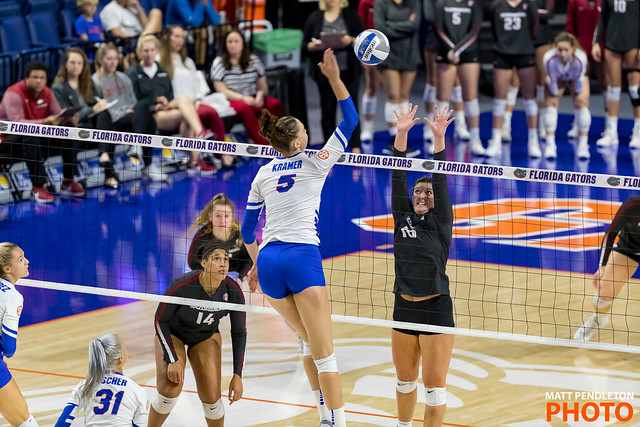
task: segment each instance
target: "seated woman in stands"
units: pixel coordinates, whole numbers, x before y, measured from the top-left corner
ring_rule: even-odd
[[[278,117],[282,117],[284,113],[282,106],[278,100],[268,95],[268,88],[264,66],[258,57],[250,52],[240,31],[233,29],[225,36],[221,51],[221,55],[215,58],[211,70],[211,77],[214,83],[215,90],[226,95],[232,107],[240,117],[251,139],[256,143],[268,145],[268,141],[260,136],[259,129],[258,117],[262,110],[266,109]]]

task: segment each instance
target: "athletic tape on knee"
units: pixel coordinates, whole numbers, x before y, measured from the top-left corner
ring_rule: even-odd
[[[503,99],[495,99],[494,97],[493,104],[493,116],[504,116],[505,110],[507,104],[507,100]]]
[[[545,96],[544,86],[542,85],[536,85],[536,98],[537,102],[544,102],[544,94]]]
[[[634,107],[639,106],[640,106],[640,94],[638,93],[638,89],[639,89],[638,85],[633,85],[628,87],[629,95],[631,99],[631,102]]]
[[[458,85],[454,87],[452,92],[451,99],[452,102],[463,102],[462,91],[462,87]]]
[[[475,100],[468,101],[463,104],[464,108],[464,112],[467,117],[474,117],[479,116],[480,112],[478,99],[473,99]]]
[[[557,127],[558,113],[557,108],[553,107],[548,107],[543,110],[543,114],[541,114],[544,124],[544,128],[548,131],[555,133]]]
[[[32,415],[30,414],[29,413],[29,418],[18,427],[39,427],[39,425]]]
[[[322,359],[314,360],[316,365],[318,374],[334,372],[338,372],[338,368],[335,353],[332,354]]]
[[[435,103],[436,99],[436,87],[427,83],[425,87],[425,89],[423,93],[423,101],[431,103]]]
[[[446,404],[446,388],[442,387],[430,388],[425,387],[425,398],[427,406],[438,406]]]
[[[529,99],[524,101],[525,109],[526,116],[536,116],[538,113],[538,108],[537,101],[534,99]]]
[[[620,87],[616,87],[608,86],[607,93],[607,99],[613,101],[619,101],[620,99],[621,89]]]
[[[310,356],[311,356],[311,352],[310,347],[308,342],[302,341],[303,345],[303,357]]]
[[[588,132],[591,125],[592,116],[588,108],[584,107],[576,110],[576,118],[578,130],[581,132]]]
[[[217,420],[223,417],[225,413],[224,405],[221,397],[216,403],[212,404],[202,402],[203,411],[204,411],[205,418],[212,420]]]
[[[519,91],[519,87],[514,87],[510,86],[508,90],[507,99],[506,97],[507,105],[511,106],[515,105],[517,98],[518,93]]]
[[[178,398],[170,398],[163,396],[158,393],[155,398],[152,402],[152,406],[157,413],[162,414],[169,414],[175,406],[177,402]]]
[[[413,392],[417,387],[417,381],[400,381],[397,377],[396,380],[396,390],[401,393],[406,394]]]
[[[400,113],[400,109],[401,103],[397,103],[385,102],[384,112],[385,116],[385,121],[388,123],[393,123],[397,122],[397,119],[393,111],[397,111],[399,115]]]
[[[363,94],[362,99],[362,105],[363,113],[366,115],[371,115],[375,114],[377,106],[377,97],[371,97]]]
[[[603,309],[609,307],[612,303],[612,301],[608,301],[604,300],[599,297],[598,293],[594,294],[594,306],[599,309]]]

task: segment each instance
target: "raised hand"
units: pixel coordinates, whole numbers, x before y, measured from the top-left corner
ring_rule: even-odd
[[[444,138],[446,131],[447,127],[455,120],[451,116],[454,110],[450,110],[448,106],[445,106],[442,112],[439,112],[437,105],[434,107],[435,117],[433,121],[429,120],[429,118],[425,118],[426,122],[431,128],[436,138]]]
[[[419,120],[419,118],[414,118],[417,111],[417,106],[410,103],[407,112],[404,111],[404,107],[400,104],[400,114],[395,109],[393,112],[396,117],[397,121],[397,133],[408,132]]]
[[[318,67],[319,67],[323,75],[331,81],[340,78],[340,70],[333,50],[330,48],[324,51],[323,58],[323,62],[318,63]]]

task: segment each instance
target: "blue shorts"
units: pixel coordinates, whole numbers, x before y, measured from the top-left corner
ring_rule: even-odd
[[[312,286],[325,286],[325,280],[320,252],[318,246],[310,244],[286,243],[282,242],[271,242],[260,250],[257,262],[259,284],[264,294],[275,299],[281,299],[290,294],[297,294]]]
[[[0,389],[1,389],[6,385],[9,383],[12,378],[12,376],[10,372],[3,362],[3,358],[0,354]]]

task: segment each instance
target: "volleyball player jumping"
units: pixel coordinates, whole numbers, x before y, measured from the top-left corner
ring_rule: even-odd
[[[446,268],[452,238],[453,212],[445,174],[433,173],[433,178],[421,177],[413,185],[410,198],[405,170],[392,170],[392,206],[394,223],[395,297],[393,320],[449,327],[454,327],[453,310]],[[392,354],[397,376],[396,391],[399,427],[411,426],[417,398],[417,380],[422,357],[422,374],[426,403],[424,417],[424,426],[441,426],[446,410],[446,394],[445,383],[453,348],[454,335],[398,329],[392,331]],[[426,119],[434,134],[434,160],[446,160],[444,135],[449,124],[454,120],[450,118],[452,112],[445,107],[440,114],[436,106],[434,122]],[[400,114],[396,112],[398,131],[394,147],[394,156],[405,157],[408,131],[419,120],[414,118],[417,108],[411,105],[406,113],[401,107]]]
[[[247,209],[242,227],[242,237],[255,264],[249,274],[250,287],[254,291],[259,283],[269,302],[303,339],[303,362],[320,413],[321,425],[346,426],[341,385],[332,338],[331,312],[320,255],[318,229],[320,197],[328,173],[341,156],[358,122],[358,118],[354,105],[344,84],[340,79],[340,71],[335,55],[331,49],[327,49],[319,66],[322,73],[328,80],[341,108],[343,119],[325,145],[316,155],[309,157],[304,153],[308,143],[308,135],[302,123],[294,117],[286,116],[279,119],[264,110],[261,119],[261,133],[282,156],[261,167],[253,181],[248,199]],[[263,241],[259,249],[255,236],[255,229],[262,208],[268,212],[263,233]]]

